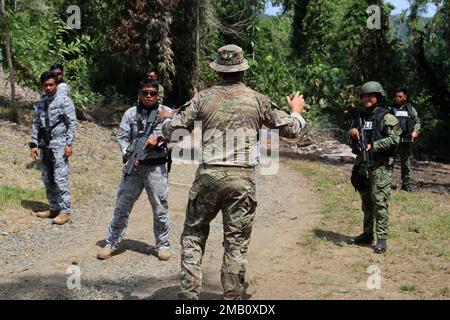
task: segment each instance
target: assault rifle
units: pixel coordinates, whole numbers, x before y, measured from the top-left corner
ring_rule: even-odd
[[[158,109],[157,109],[152,110],[148,118],[147,123],[145,130],[140,131],[129,149],[129,153],[127,157],[127,162],[125,167],[124,176],[126,177],[132,174],[135,168],[135,163],[139,161],[145,159],[148,151],[143,149],[148,139],[151,135],[154,130],[156,124],[155,122]]]
[[[362,165],[364,169],[364,178],[369,179],[369,175],[370,169],[373,165],[373,159],[371,151],[367,151],[368,146],[368,142],[367,137],[365,133],[363,120],[360,112],[359,111],[356,118],[357,122],[357,127],[359,135],[359,141],[353,140],[353,149],[355,154],[361,154],[362,160]]]

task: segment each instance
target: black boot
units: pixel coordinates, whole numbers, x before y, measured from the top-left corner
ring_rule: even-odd
[[[358,245],[365,245],[363,244],[371,245],[374,239],[373,234],[371,233],[363,233],[358,236],[354,237],[352,237],[348,240],[348,244],[353,245],[353,244]]]
[[[379,254],[383,253],[387,251],[387,243],[386,239],[378,239],[374,251],[375,253]]]
[[[413,190],[410,184],[408,182],[407,184],[403,184],[401,190],[408,192],[413,192]]]

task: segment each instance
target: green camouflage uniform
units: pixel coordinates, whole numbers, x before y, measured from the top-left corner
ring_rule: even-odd
[[[400,143],[397,150],[397,154],[399,155],[401,164],[401,172],[402,182],[403,186],[410,185],[411,181],[411,167],[412,149],[411,132],[404,132],[400,138]],[[410,106],[413,115],[406,115],[411,116],[413,123],[413,131],[416,131],[419,135],[421,126],[420,119],[417,112],[414,107]],[[399,121],[408,113],[407,108],[407,103],[406,105],[396,108],[396,115]]]
[[[394,152],[385,152],[389,150],[394,150],[399,143],[401,131],[397,118],[392,114],[388,113],[382,118],[380,130],[384,138],[372,143],[372,151],[374,164],[369,173],[370,183],[370,187],[364,191],[359,191],[362,202],[362,209],[364,213],[364,233],[373,234],[375,225],[375,230],[378,239],[386,239],[388,232],[388,207],[390,198],[392,174],[394,162]],[[364,170],[360,164],[362,159],[358,154],[355,164],[360,170]],[[377,108],[373,108],[369,113],[374,113]]]
[[[263,125],[279,129],[280,135],[287,137],[297,137],[306,123],[299,114],[289,115],[279,109],[265,96],[256,92],[239,82],[222,81],[217,85],[198,93],[176,113],[172,120],[165,124],[163,131],[166,138],[170,138],[175,129],[180,128],[193,131],[195,119],[202,122],[202,148],[200,165],[190,191],[184,227],[181,237],[181,286],[180,299],[199,299],[202,283],[202,275],[201,266],[211,222],[221,209],[223,217],[224,239],[224,252],[221,276],[225,299],[240,299],[243,293],[249,243],[256,212],[255,182],[254,178],[257,154],[257,134]],[[220,137],[222,133],[226,140],[230,134],[242,143],[233,143],[227,148]],[[231,55],[236,46],[227,46],[220,49],[231,47]],[[221,67],[212,67],[217,70]]]

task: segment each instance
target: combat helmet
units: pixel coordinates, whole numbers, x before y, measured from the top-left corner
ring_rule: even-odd
[[[361,96],[365,94],[372,93],[377,93],[381,95],[383,97],[385,97],[385,92],[382,86],[379,82],[374,81],[370,81],[368,82],[367,82],[362,85],[360,94]]]

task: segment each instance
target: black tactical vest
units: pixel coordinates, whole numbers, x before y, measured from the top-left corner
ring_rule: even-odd
[[[394,113],[397,118],[399,122],[399,124],[402,130],[402,137],[410,137],[410,136],[414,129],[414,121],[413,116],[412,107],[409,103],[407,104],[406,104],[404,108],[398,108],[394,107],[393,109],[395,113]]]
[[[366,134],[367,140],[369,144],[373,144],[375,142],[384,138],[384,136],[381,130],[381,124],[384,117],[389,113],[394,115],[393,109],[379,106],[369,115],[363,113],[363,122],[364,130]],[[387,150],[382,153],[387,153],[392,154],[396,150]]]
[[[167,144],[165,143],[152,149],[147,149],[145,155],[145,162],[152,164],[151,162],[154,161],[153,165],[154,164],[159,164],[164,163],[168,160],[168,155]],[[156,126],[157,124],[156,119],[153,123],[149,123],[150,115],[149,111],[147,119],[142,119],[142,114],[143,108],[141,104],[138,104],[137,108],[136,117],[136,121],[139,133],[144,130],[143,120],[147,121],[146,126]],[[159,104],[154,107],[159,109]]]

